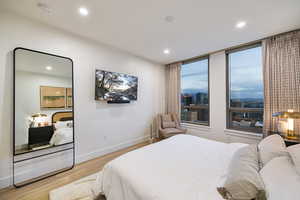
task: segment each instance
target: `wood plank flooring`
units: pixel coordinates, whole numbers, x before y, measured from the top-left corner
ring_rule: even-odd
[[[145,142],[138,144],[116,152],[108,154],[104,156],[91,160],[81,163],[77,165],[71,170],[40,181],[18,189],[12,187],[0,190],[0,200],[49,200],[48,195],[49,191],[67,184],[89,175],[97,172],[101,170],[106,163],[115,158],[123,154],[138,148],[140,148],[149,144],[149,142]]]

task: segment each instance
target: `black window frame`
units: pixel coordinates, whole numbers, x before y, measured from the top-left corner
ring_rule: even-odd
[[[258,43],[243,46],[232,49],[225,51],[226,57],[226,128],[230,130],[242,131],[247,132],[254,133],[263,134],[263,129],[253,128],[247,128],[243,127],[243,128],[231,126],[232,119],[231,121],[232,116],[231,113],[234,112],[244,112],[248,113],[255,112],[262,112],[263,114],[264,108],[241,108],[231,107],[230,102],[230,96],[231,98],[230,91],[230,85],[231,85],[230,81],[230,77],[229,54],[254,48],[260,47],[262,46],[262,42],[256,42]]]
[[[209,127],[210,125],[210,55],[206,55],[199,57],[190,59],[182,62],[181,66],[192,63],[197,62],[203,60],[207,60],[208,62],[208,67],[207,65],[208,71],[207,69],[208,73],[208,122],[206,123],[195,122],[189,121],[185,121],[181,119],[181,115],[180,114],[180,119],[181,123],[196,125],[205,126]],[[182,110],[181,105],[181,97],[180,100],[180,110]],[[181,87],[180,89],[180,97],[181,95]]]

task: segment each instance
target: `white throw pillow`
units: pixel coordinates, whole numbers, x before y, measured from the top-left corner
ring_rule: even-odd
[[[261,165],[261,167],[265,166],[268,162],[272,160],[273,158],[281,156],[288,156],[288,154],[285,143],[283,139],[280,135],[275,134],[265,138],[258,144],[259,154]]]
[[[230,163],[226,180],[220,180],[219,184],[223,184],[216,188],[220,194],[224,199],[237,200],[249,200],[254,199],[261,200],[265,200],[265,196],[264,185],[259,173],[259,165],[258,158],[257,145],[250,145],[239,149],[234,155]]]
[[[266,194],[268,200],[296,200],[300,198],[300,176],[298,175],[290,157],[283,156],[281,157],[276,157],[266,164],[260,172],[262,178],[265,186]]]
[[[298,145],[293,145],[287,148],[287,149],[289,153],[292,158],[294,164],[299,175],[300,175],[300,144],[296,144]]]
[[[64,128],[68,128],[69,124],[70,124],[72,123],[73,125],[73,121],[57,121],[55,124],[55,128],[58,129]]]

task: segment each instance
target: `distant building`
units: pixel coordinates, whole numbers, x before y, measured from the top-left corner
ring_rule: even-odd
[[[243,99],[231,99],[231,107],[242,108],[263,108],[264,106],[263,99],[250,99],[247,98]]]
[[[193,104],[193,96],[190,94],[183,94],[181,97],[181,104],[185,106],[192,104]]]
[[[196,104],[199,104],[197,105],[202,104],[208,104],[208,94],[206,93],[197,93],[196,96]]]

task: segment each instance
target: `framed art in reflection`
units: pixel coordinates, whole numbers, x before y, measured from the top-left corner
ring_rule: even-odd
[[[66,89],[62,87],[41,86],[40,86],[40,107],[45,109],[50,108],[65,108],[66,102]]]

